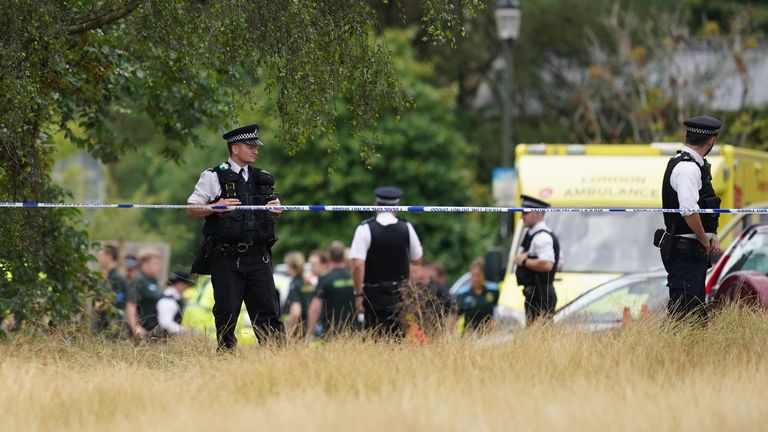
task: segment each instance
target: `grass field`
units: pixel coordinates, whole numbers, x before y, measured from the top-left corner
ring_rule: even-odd
[[[424,346],[364,343],[351,337],[319,348],[298,344],[277,351],[242,348],[237,355],[216,356],[210,342],[195,339],[177,340],[164,344],[138,346],[81,338],[17,336],[0,344],[0,430],[175,430],[348,430],[363,431],[420,430],[639,430],[768,430],[768,316],[733,309],[715,318],[707,329],[679,328],[673,331],[658,324],[638,324],[614,336],[582,334],[548,326],[535,327],[510,341],[494,343],[491,337],[436,340]]]

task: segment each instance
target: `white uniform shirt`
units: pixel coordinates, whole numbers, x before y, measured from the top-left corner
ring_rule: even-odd
[[[217,173],[215,171],[207,170],[202,172],[193,192],[188,198],[187,203],[208,204],[221,194],[221,188]],[[230,158],[228,160],[231,170],[236,173],[240,173],[241,168],[245,168],[243,175],[245,180],[247,181],[249,177],[247,166],[241,167]]]
[[[371,232],[368,224],[362,224],[357,227],[350,248],[349,259],[356,259],[365,260],[371,244]],[[413,226],[407,221],[410,242],[408,250],[409,258],[412,261],[422,258],[423,252],[422,246]],[[384,226],[390,225],[398,222],[397,218],[394,214],[387,212],[383,212],[376,215],[376,221]]]
[[[698,209],[699,191],[702,187],[701,172],[701,168],[704,164],[704,160],[702,156],[694,150],[686,147],[681,150],[691,155],[696,163],[687,163],[685,162],[677,164],[670,175],[670,185],[677,193],[679,204],[681,209]],[[680,237],[696,238],[696,234],[684,234]],[[683,217],[693,214],[692,212],[680,212]],[[710,238],[715,234],[707,232],[707,237]],[[681,157],[681,154],[676,157]]]
[[[699,191],[702,186],[700,167],[704,165],[704,158],[694,150],[685,147],[681,150],[692,156],[696,164],[688,163],[680,163],[675,166],[670,176],[670,184],[673,190],[677,192],[679,204],[681,209],[698,209]],[[681,216],[688,216],[692,214],[691,212],[683,212]],[[683,157],[681,152],[677,157]]]
[[[538,259],[555,263],[555,257],[554,244],[552,236],[545,234],[540,234],[533,237],[530,247],[528,251],[529,256],[534,256]],[[541,221],[529,230],[529,234],[532,235],[541,230],[551,231],[544,221]]]
[[[180,312],[178,301],[180,298],[178,291],[171,287],[165,289],[163,298],[159,299],[156,305],[158,324],[160,327],[172,334],[179,333],[182,329],[181,325],[175,321],[176,314]],[[171,296],[172,298],[165,297],[166,296]]]

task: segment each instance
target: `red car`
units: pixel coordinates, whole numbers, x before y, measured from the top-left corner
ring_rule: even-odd
[[[758,224],[748,228],[742,234],[724,253],[707,277],[707,293],[715,308],[721,307],[727,303],[736,300],[758,305],[768,310],[768,224]]]

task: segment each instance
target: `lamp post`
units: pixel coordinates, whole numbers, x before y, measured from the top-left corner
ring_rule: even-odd
[[[501,141],[502,158],[501,163],[503,168],[510,168],[512,161],[511,151],[512,147],[511,109],[512,75],[512,48],[519,35],[522,11],[518,0],[498,0],[495,15],[498,37],[502,45],[505,66],[502,84]],[[504,213],[501,231],[502,243],[505,247],[509,237],[511,217],[509,213]]]
[[[495,14],[498,36],[502,44],[502,49],[505,62],[502,97],[502,166],[509,167],[511,163],[511,103],[512,61],[512,50],[514,43],[519,35],[522,14],[519,2],[516,0],[498,0]]]

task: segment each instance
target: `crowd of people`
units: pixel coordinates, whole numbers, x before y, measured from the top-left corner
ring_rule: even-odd
[[[339,335],[366,329],[365,316],[355,308],[354,286],[348,249],[340,241],[334,241],[327,250],[315,250],[310,252],[306,260],[302,252],[294,251],[285,254],[284,261],[291,279],[288,295],[283,309],[288,337],[297,339]],[[457,319],[463,315],[466,328],[477,329],[488,325],[498,301],[498,290],[489,286],[485,279],[482,260],[476,260],[471,267],[471,289],[454,297],[450,294],[444,264],[437,262],[411,265],[410,278],[401,289],[408,289],[417,294],[403,298],[405,308],[418,309],[421,314],[432,314],[429,322],[438,323],[439,328],[451,332],[456,329]]]
[[[181,332],[180,324],[183,307],[180,294],[194,283],[191,275],[183,271],[171,272],[166,286],[159,280],[162,267],[161,256],[157,250],[147,249],[140,251],[138,256],[130,255],[125,256],[123,261],[124,273],[119,269],[119,251],[115,246],[106,245],[97,252],[97,261],[103,276],[103,296],[93,303],[93,322],[91,328],[93,333],[102,333],[112,337],[125,338],[142,338],[148,336],[167,336]]]
[[[140,251],[138,255],[125,255],[119,267],[119,249],[107,244],[97,252],[97,259],[103,278],[104,297],[93,304],[91,332],[121,339],[164,339],[195,330],[181,327],[184,309],[183,292],[196,284],[192,275],[184,271],[170,272],[166,285],[160,282],[161,256],[158,251],[150,249]],[[290,277],[287,298],[282,307],[287,337],[295,340],[333,337],[365,330],[364,317],[356,311],[349,250],[341,241],[333,241],[327,249],[312,250],[305,259],[303,252],[293,251],[286,253],[283,259],[285,270]],[[418,298],[406,297],[405,301],[411,301],[410,309],[419,308],[421,314],[430,314],[430,323],[437,323],[442,331],[455,332],[458,318],[464,316],[464,329],[480,329],[488,326],[493,318],[494,309],[498,301],[498,290],[485,281],[482,259],[477,259],[470,267],[470,289],[455,295],[451,295],[444,265],[439,262],[411,264],[409,280],[404,283]]]

